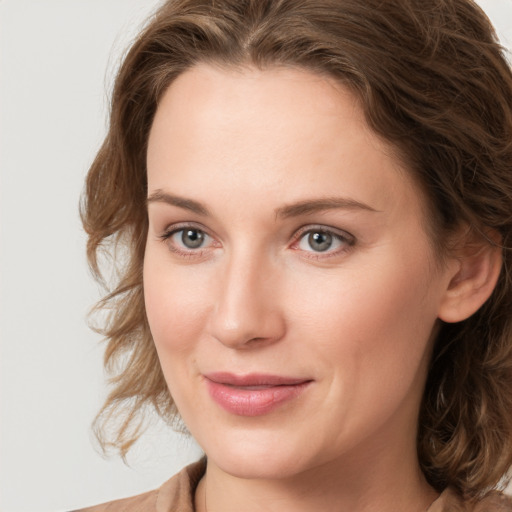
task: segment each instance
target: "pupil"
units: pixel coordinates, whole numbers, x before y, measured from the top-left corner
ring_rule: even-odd
[[[184,230],[182,236],[182,241],[184,245],[188,248],[192,249],[197,248],[201,246],[204,240],[204,235],[201,231],[197,230]]]
[[[321,252],[328,250],[332,244],[332,235],[327,233],[317,232],[309,234],[309,243],[312,249],[316,251]]]

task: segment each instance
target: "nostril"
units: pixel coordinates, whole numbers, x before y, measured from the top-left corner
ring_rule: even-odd
[[[277,313],[273,312],[266,314],[256,315],[253,317],[248,317],[238,322],[236,327],[232,321],[229,325],[222,322],[222,318],[218,317],[213,320],[210,331],[213,338],[224,345],[231,348],[240,349],[258,348],[275,342],[281,339],[284,335],[284,323]]]

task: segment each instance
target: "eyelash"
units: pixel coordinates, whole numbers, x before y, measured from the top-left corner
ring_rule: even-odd
[[[304,257],[316,260],[325,259],[338,256],[349,251],[355,245],[356,241],[355,237],[347,232],[319,225],[310,225],[300,228],[293,236],[293,240],[290,246],[291,250],[301,250],[299,245],[306,235],[317,234],[327,235],[331,237],[333,241],[336,241],[342,246],[334,250],[326,249],[325,252],[310,250],[312,251],[303,250]],[[182,257],[189,258],[199,257],[203,256],[208,247],[203,247],[184,249],[177,246],[171,242],[172,237],[187,230],[199,232],[213,241],[214,239],[202,227],[192,224],[182,224],[180,225],[175,225],[167,229],[159,238],[166,243],[169,249],[174,253]]]

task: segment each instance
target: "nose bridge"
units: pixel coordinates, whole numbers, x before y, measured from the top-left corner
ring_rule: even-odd
[[[284,320],[277,302],[277,285],[271,262],[268,257],[248,245],[232,251],[225,259],[221,274],[219,275],[220,283],[217,301],[213,311],[212,326],[212,333],[214,337],[224,344],[236,348],[246,347],[255,343],[270,342],[277,340],[282,336],[284,325]]]

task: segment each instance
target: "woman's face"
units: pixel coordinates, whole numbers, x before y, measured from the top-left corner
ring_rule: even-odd
[[[148,192],[149,230],[144,267],[144,284],[147,315],[166,381],[186,425],[209,457],[209,463],[238,476],[282,477],[326,464],[354,461],[371,465],[375,456],[404,458],[414,450],[417,417],[438,311],[449,282],[448,272],[438,268],[426,235],[423,198],[389,147],[368,129],[356,97],[335,82],[307,71],[287,68],[230,70],[199,65],[179,76],[162,98],[151,131],[148,150]]]

